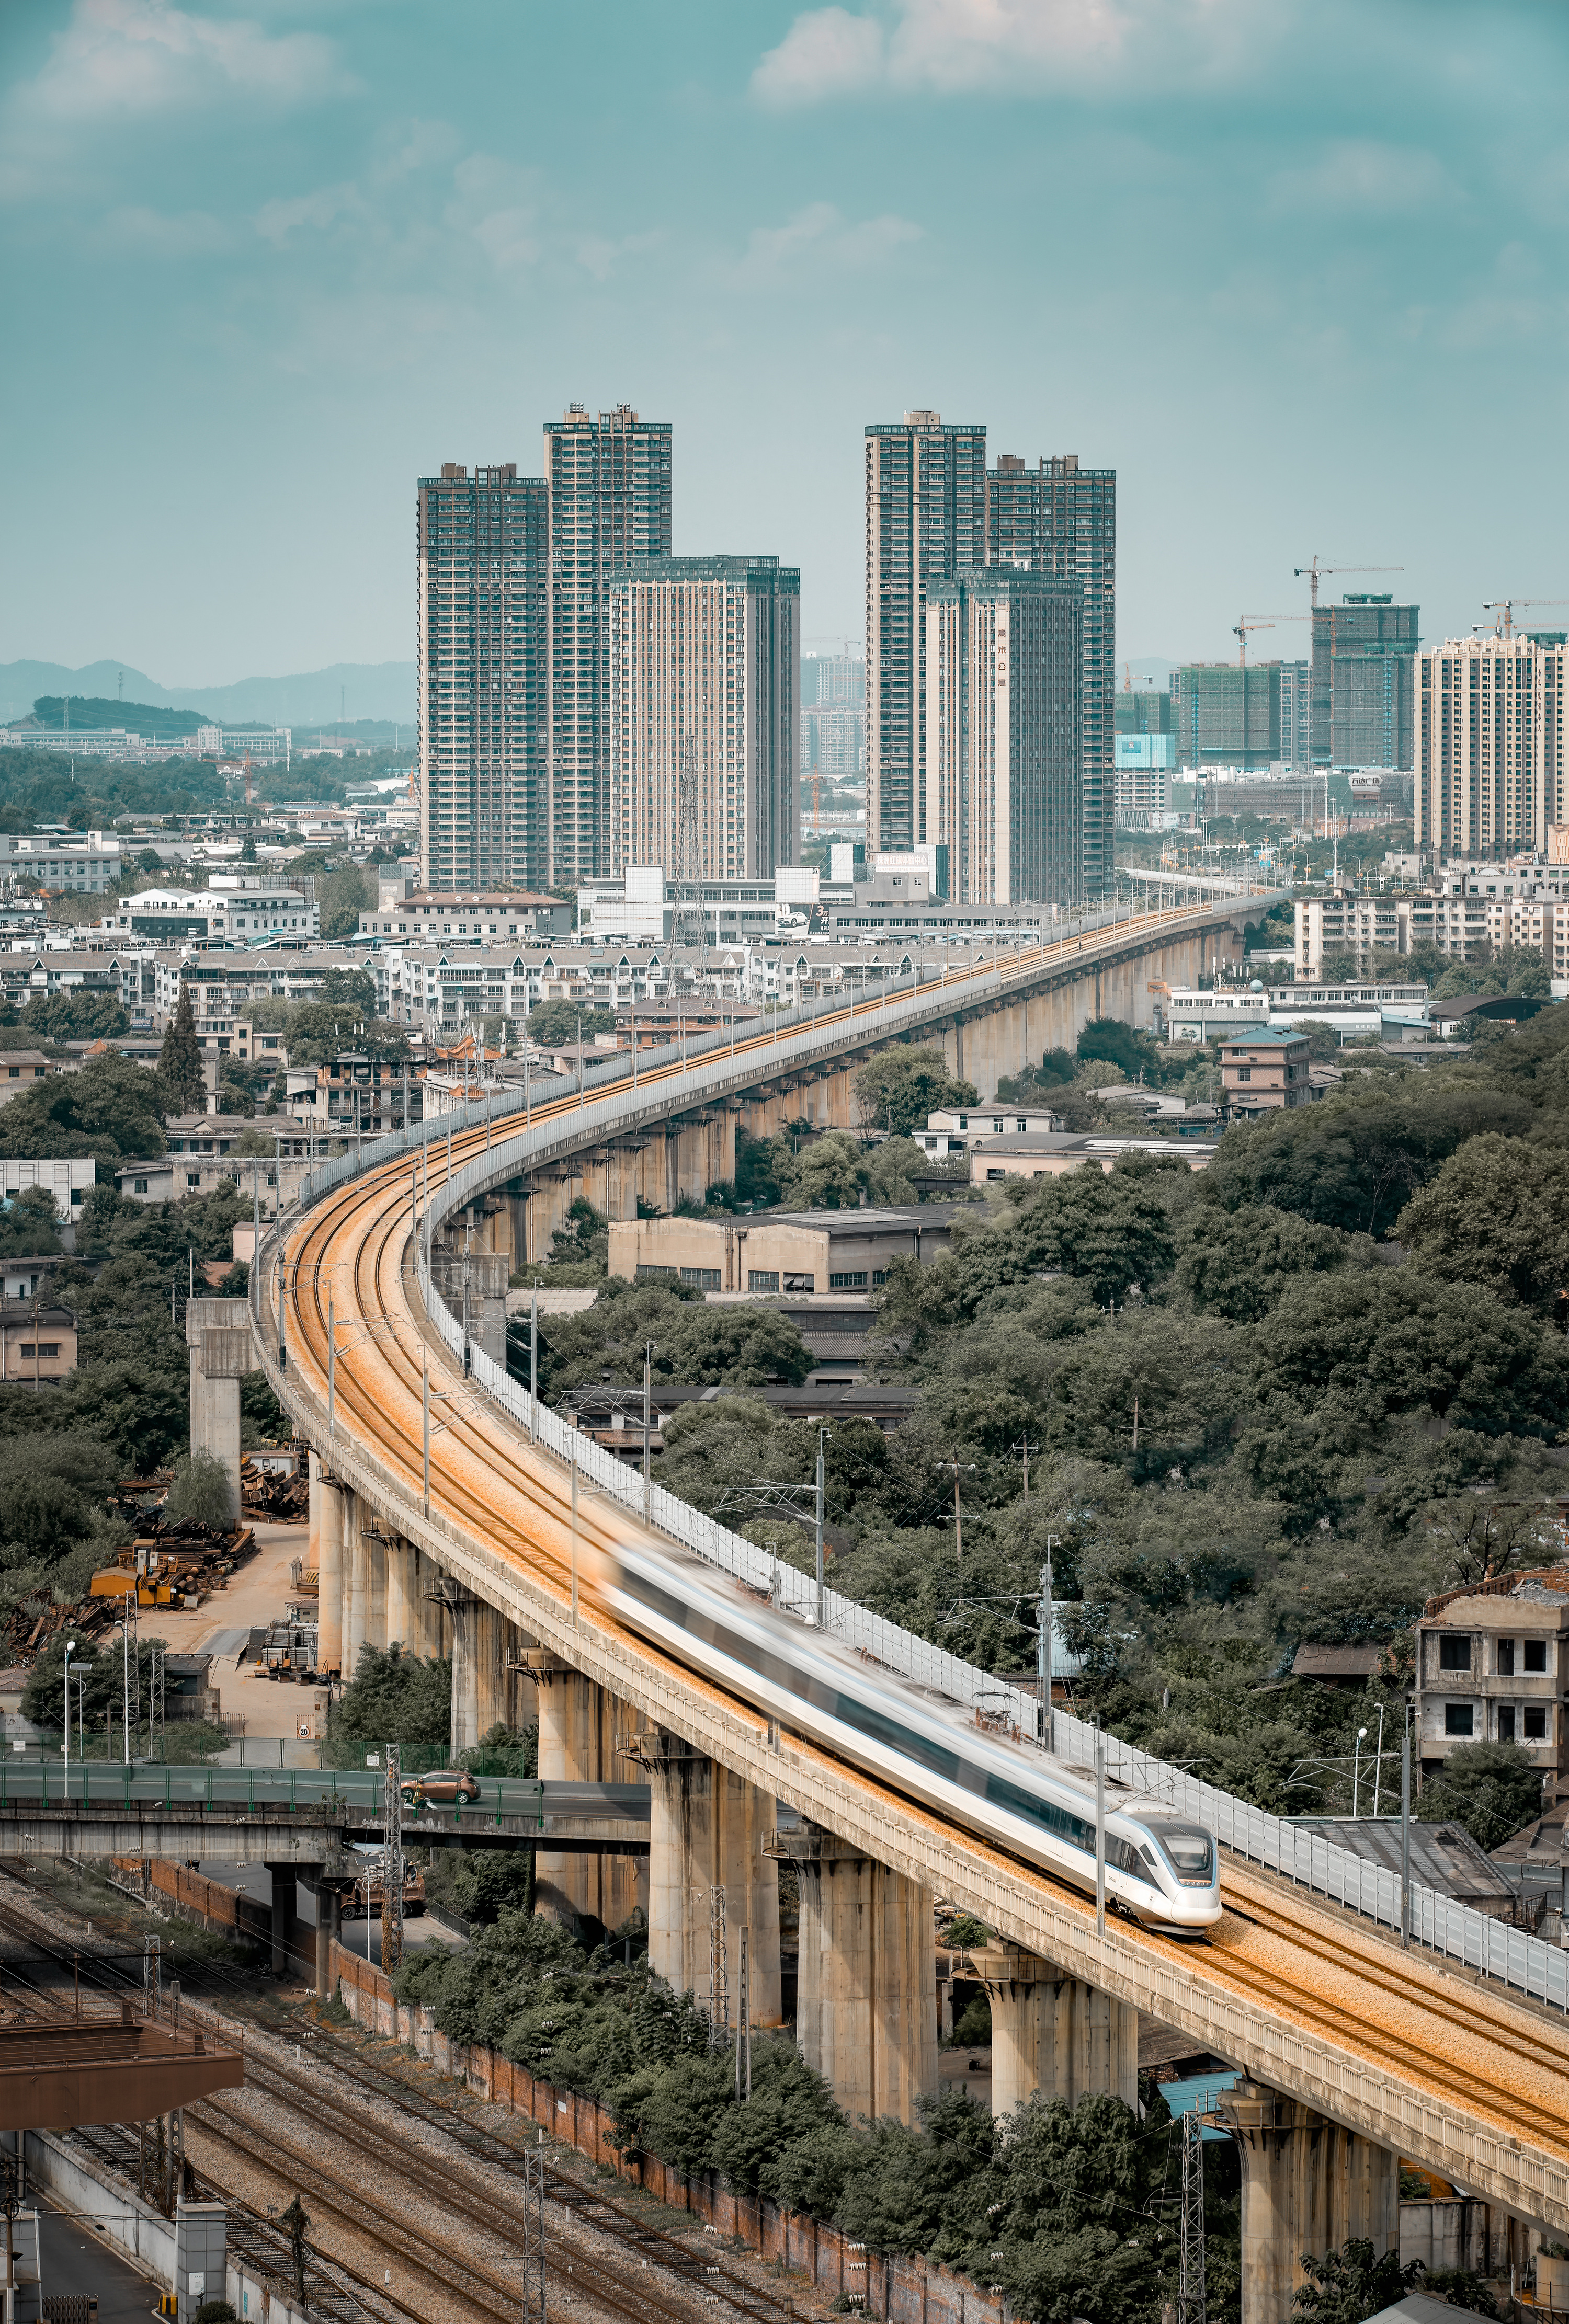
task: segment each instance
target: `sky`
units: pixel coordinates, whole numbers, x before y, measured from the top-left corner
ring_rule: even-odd
[[[0,227],[6,283],[0,660],[121,658],[172,686],[413,656],[415,479],[449,459],[541,467],[540,427],[573,400],[672,421],[676,550],[771,552],[799,568],[808,642],[863,634],[863,428],[918,406],[988,426],[990,453],[1069,453],[1119,472],[1119,657],[1230,658],[1237,618],[1281,616],[1252,657],[1306,650],[1304,564],[1404,568],[1324,583],[1417,598],[1425,639],[1467,632],[1491,598],[1569,599],[1565,534],[1569,7],[1539,0],[855,0],[845,7],[684,0],[560,8],[540,0],[5,0],[0,10]]]

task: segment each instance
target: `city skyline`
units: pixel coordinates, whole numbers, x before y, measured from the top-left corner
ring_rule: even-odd
[[[7,375],[14,558],[0,601],[0,655],[78,666],[118,655],[171,687],[413,656],[406,565],[409,484],[455,448],[530,473],[545,414],[623,397],[672,421],[687,444],[674,551],[764,543],[800,574],[807,640],[862,632],[861,430],[907,408],[983,414],[994,447],[1066,447],[1119,475],[1119,648],[1129,659],[1226,659],[1237,616],[1306,610],[1297,564],[1400,566],[1396,599],[1424,606],[1426,642],[1468,632],[1486,597],[1568,595],[1549,545],[1564,497],[1556,396],[1569,323],[1552,287],[1566,206],[1552,104],[1569,41],[1558,14],[1505,4],[1485,44],[1456,5],[1183,7],[886,0],[882,7],[619,13],[605,44],[593,127],[549,97],[575,70],[569,23],[478,3],[462,40],[431,46],[416,12],[108,0],[22,0],[0,26],[0,218],[18,327]],[[1426,474],[1501,420],[1537,446],[1529,504],[1441,503]],[[1508,415],[1496,396],[1500,345],[1509,349]]]

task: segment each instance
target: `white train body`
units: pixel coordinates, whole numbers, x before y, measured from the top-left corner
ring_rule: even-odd
[[[771,1608],[697,1557],[677,1549],[623,1541],[612,1551],[583,1554],[598,1595],[625,1625],[777,1720],[1004,1849],[1091,1894],[1096,1884],[1096,1803],[1094,1774],[973,1725],[959,1708],[864,1662],[830,1637]],[[1107,1903],[1149,1926],[1184,1932],[1204,1930],[1220,1918],[1217,1850],[1212,1834],[1157,1798],[1109,1784],[1104,1822]]]

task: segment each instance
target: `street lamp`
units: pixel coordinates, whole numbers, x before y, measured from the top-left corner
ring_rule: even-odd
[[[64,1650],[64,1766],[69,1771],[69,1711],[70,1657],[76,1647],[76,1639],[66,1640]]]
[[[1360,1802],[1360,1754],[1361,1742],[1366,1738],[1369,1730],[1365,1726],[1358,1729],[1353,1759],[1353,1821],[1358,1817]]]

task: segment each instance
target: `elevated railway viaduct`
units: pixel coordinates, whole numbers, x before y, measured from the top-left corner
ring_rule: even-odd
[[[1151,985],[1194,979],[1231,948],[1251,901],[1148,920],[858,1006],[772,1025],[747,1043],[651,1057],[608,1086],[542,1092],[521,1120],[512,1100],[326,1167],[263,1247],[253,1276],[251,1320],[260,1360],[312,1452],[312,1522],[321,1590],[322,1660],[350,1667],[365,1641],[453,1655],[455,1742],[518,1716],[521,1689],[537,1688],[543,1777],[595,1783],[643,1776],[651,1786],[648,1905],[651,1960],[678,1990],[707,1985],[710,1894],[725,1886],[731,1924],[750,1930],[755,2020],[778,2017],[776,1856],[795,1860],[801,1895],[798,2040],[850,2109],[909,2116],[936,2076],[933,1897],[951,1898],[988,1924],[997,2099],[1112,2089],[1132,2100],[1135,2012],[1142,2009],[1233,2062],[1246,2078],[1228,2105],[1243,2160],[1245,2324],[1285,2324],[1301,2253],[1395,2233],[1399,2155],[1555,2236],[1569,2232],[1569,2047],[1563,2012],[1458,1969],[1237,1858],[1224,1864],[1223,1921],[1200,1942],[1096,1916],[1082,1895],[812,1744],[626,1628],[577,1590],[583,1547],[637,1536],[644,1522],[494,1360],[506,1259],[540,1245],[578,1185],[614,1216],[725,1176],[735,1121],[849,1120],[854,1065],[879,1041],[940,1038],[952,1065],[984,1084],[1103,1013],[1148,1022]],[[614,1926],[636,1895],[632,1858],[565,1856],[540,1868],[568,1903]],[[460,1235],[492,1250],[491,1268],[470,1264],[466,1335],[441,1298]],[[882,1625],[890,1643],[865,1648],[901,1667],[901,1635]],[[225,1371],[225,1316],[214,1315],[213,1371]],[[778,1802],[806,1821],[796,1834],[777,1833]],[[661,1495],[651,1529],[682,1536]],[[193,1367],[204,1365],[204,1328],[195,1310]]]

